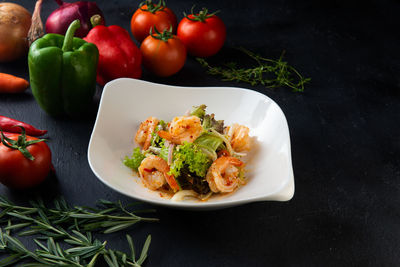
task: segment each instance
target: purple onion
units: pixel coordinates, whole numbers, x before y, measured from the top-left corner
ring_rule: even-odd
[[[62,0],[55,0],[60,7],[51,13],[46,22],[45,28],[47,33],[56,33],[60,34],[65,35],[66,32],[71,22],[79,18],[81,25],[81,27],[76,31],[75,36],[84,38],[92,28],[91,22],[90,21],[91,17],[98,14],[102,18],[99,24],[104,25],[105,24],[104,15],[95,2],[81,1],[70,3],[63,2]]]

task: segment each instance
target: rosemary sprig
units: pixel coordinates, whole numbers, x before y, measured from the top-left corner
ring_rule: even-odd
[[[249,83],[253,86],[260,84],[268,88],[282,87],[286,86],[290,88],[295,92],[304,92],[304,84],[309,83],[312,78],[305,78],[293,67],[283,60],[284,50],[280,57],[280,58],[276,60],[265,58],[241,47],[239,50],[246,54],[252,59],[256,61],[257,65],[251,68],[244,68],[238,67],[238,64],[234,62],[227,63],[222,67],[211,66],[204,58],[195,58],[203,67],[207,68],[209,74],[222,76],[222,81],[232,81]]]
[[[0,196],[0,223],[4,226],[0,227],[0,254],[8,255],[0,260],[0,266],[8,266],[21,261],[25,262],[20,266],[93,266],[100,255],[110,267],[127,266],[134,266],[139,267],[146,259],[151,239],[149,234],[138,260],[136,260],[134,247],[132,239],[129,235],[126,236],[130,249],[130,256],[123,252],[106,248],[106,241],[102,242],[92,237],[92,233],[102,232],[106,234],[119,231],[142,221],[157,221],[157,218],[146,218],[138,216],[128,209],[131,205],[125,206],[120,202],[115,203],[109,201],[101,200],[97,208],[75,206],[71,207],[62,199],[56,200],[53,208],[47,208],[41,200],[31,202],[31,207],[19,206]],[[18,238],[11,236],[12,231],[20,236],[33,235],[38,236],[34,241],[38,248],[34,251],[28,250]],[[142,212],[152,212],[152,210],[136,210],[135,213]]]
[[[31,201],[30,203],[32,207],[24,207],[16,205],[4,198],[0,196],[0,206],[3,210],[0,214],[0,223],[4,220],[3,216],[6,215],[24,220],[24,224],[13,225],[13,228],[25,227],[38,222],[28,215],[37,215],[45,221],[55,225],[69,224],[68,230],[74,229],[78,231],[91,231],[95,230],[99,232],[101,229],[105,234],[119,231],[129,227],[139,222],[148,222],[159,221],[155,218],[148,218],[140,217],[127,210],[120,202],[115,203],[104,200],[100,200],[97,208],[75,206],[71,207],[66,203],[64,199],[59,199],[54,201],[54,208],[47,208],[41,200]],[[41,233],[41,228],[35,228],[20,233],[20,235],[28,235]],[[134,212],[152,212],[152,210],[140,211]]]

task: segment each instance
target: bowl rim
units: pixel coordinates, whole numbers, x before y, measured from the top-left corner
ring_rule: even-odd
[[[254,202],[267,201],[289,201],[293,197],[295,189],[293,168],[291,150],[290,133],[286,117],[279,105],[273,100],[267,96],[259,92],[249,89],[237,87],[214,87],[210,86],[200,87],[180,86],[160,84],[146,81],[128,78],[119,78],[109,82],[104,86],[99,105],[98,110],[88,146],[87,155],[89,165],[92,171],[101,182],[114,190],[126,196],[137,200],[156,205],[173,208],[192,209],[212,209],[225,208]],[[160,198],[160,200],[143,198],[139,196],[135,196],[121,190],[101,177],[95,168],[91,158],[91,152],[94,138],[100,117],[102,113],[102,108],[105,97],[114,85],[126,81],[142,84],[173,88],[177,88],[180,90],[210,90],[214,89],[223,90],[235,90],[244,91],[247,93],[255,94],[272,103],[276,106],[283,117],[284,123],[288,133],[288,154],[289,176],[283,184],[273,192],[263,196],[248,197],[243,199],[231,199],[227,201],[213,202],[203,201],[205,202],[187,202],[183,201],[179,202],[171,201],[166,201],[166,199]]]

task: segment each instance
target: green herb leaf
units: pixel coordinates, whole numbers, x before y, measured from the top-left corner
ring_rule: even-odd
[[[147,257],[147,253],[151,242],[151,235],[149,235],[146,240],[141,253],[140,257],[137,262],[140,265],[144,262]]]
[[[276,60],[265,58],[241,47],[240,50],[256,62],[255,66],[251,68],[244,68],[238,67],[238,64],[234,62],[226,63],[224,67],[218,66],[211,66],[204,58],[195,58],[203,67],[207,68],[209,74],[221,76],[223,81],[229,81],[244,82],[253,86],[262,85],[268,88],[285,87],[289,87],[295,92],[303,92],[305,84],[310,82],[312,78],[305,78],[293,67],[283,60],[284,52],[282,54],[279,59]]]
[[[203,119],[206,113],[205,110],[207,106],[203,104],[199,106],[193,106],[192,110],[191,111],[190,115],[200,117],[198,118]]]
[[[105,248],[106,243],[93,238],[92,233],[85,229],[89,228],[97,234],[105,229],[105,233],[115,232],[129,227],[141,221],[158,221],[154,218],[145,218],[137,216],[127,208],[135,205],[124,205],[120,202],[101,201],[99,207],[70,207],[63,199],[55,201],[54,208],[47,208],[41,200],[29,202],[32,207],[17,206],[0,195],[0,204],[2,219],[0,223],[4,224],[0,229],[0,252],[7,255],[0,262],[0,266],[9,266],[17,263],[21,266],[74,266],[81,267],[86,266],[93,267],[98,257],[102,256],[110,266],[133,266],[140,267],[140,264],[135,261],[133,249],[133,240],[127,237],[132,257],[128,257],[125,253]],[[11,235],[11,231],[19,235],[38,235],[34,242],[38,246],[35,251],[28,250],[21,241]],[[148,243],[146,240],[140,259],[147,258]]]
[[[126,166],[131,168],[136,171],[138,171],[138,169],[142,161],[145,157],[141,152],[139,147],[138,147],[134,149],[131,157],[126,156],[123,162]]]
[[[134,244],[131,236],[130,235],[126,235],[126,236],[129,246],[131,254],[131,258],[134,259],[136,258]]]

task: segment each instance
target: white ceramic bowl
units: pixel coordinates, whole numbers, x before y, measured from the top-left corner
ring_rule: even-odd
[[[272,200],[281,201],[286,201],[291,199],[294,193],[294,181],[291,158],[290,141],[288,126],[284,114],[277,104],[265,95],[248,89],[221,87],[182,87],[162,85],[139,80],[123,78],[111,81],[104,87],[95,125],[91,137],[88,150],[88,158],[90,166],[97,177],[108,186],[121,193],[136,199],[154,204],[187,209],[212,209],[223,208],[251,202]],[[174,202],[168,199],[160,197],[159,192],[149,190],[140,182],[140,178],[134,175],[133,171],[121,162],[126,155],[131,155],[133,148],[137,146],[134,142],[134,136],[141,122],[151,115],[169,122],[173,117],[182,115],[194,105],[207,104],[207,113],[215,113],[216,119],[225,119],[225,125],[229,125],[235,122],[249,127],[254,144],[246,163],[248,183],[233,193],[228,195],[213,197],[207,201],[190,201]]]

